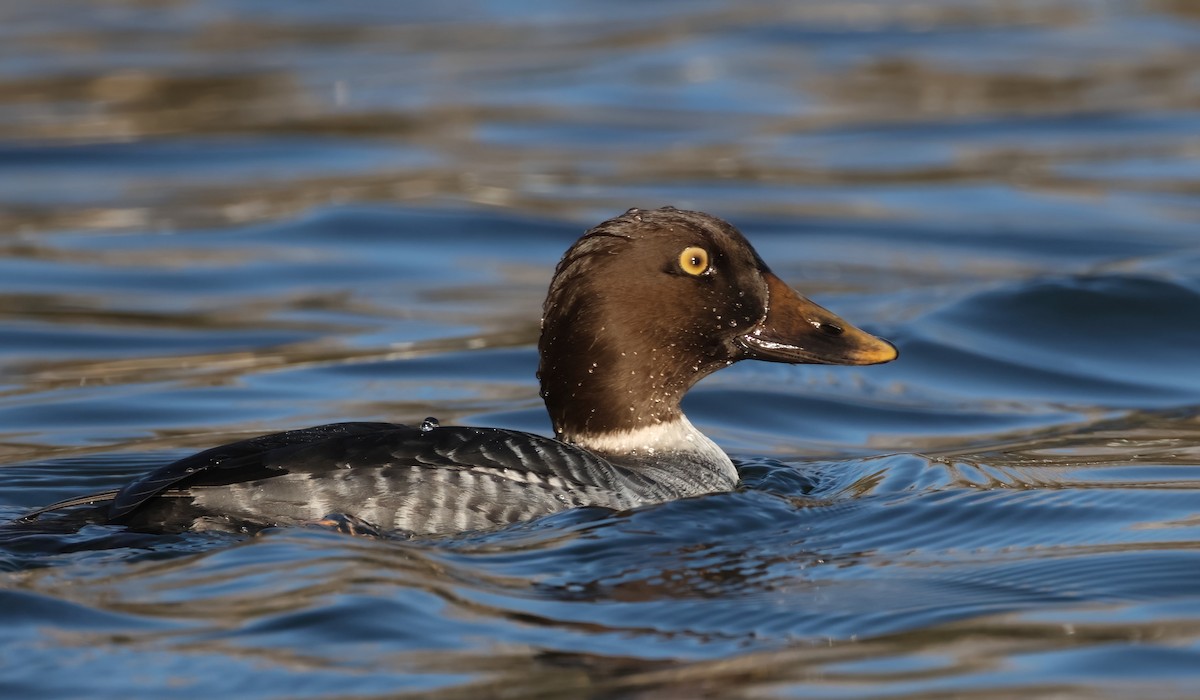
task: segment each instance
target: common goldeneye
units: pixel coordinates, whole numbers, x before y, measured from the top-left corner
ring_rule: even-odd
[[[734,488],[739,477],[728,455],[690,423],[679,407],[683,395],[700,379],[739,360],[855,365],[889,362],[898,356],[894,346],[854,327],[800,295],[773,274],[737,228],[709,214],[666,207],[655,210],[632,209],[587,231],[566,253],[557,266],[544,304],[538,375],[555,438],[505,429],[441,426],[430,418],[419,426],[364,422],[338,423],[266,435],[209,449],[154,470],[117,490],[64,501],[26,515],[25,521],[64,507],[98,504],[91,519],[141,530],[173,532],[206,529],[249,531],[269,526],[322,523],[346,530],[435,534],[489,528],[587,504],[620,509]]]

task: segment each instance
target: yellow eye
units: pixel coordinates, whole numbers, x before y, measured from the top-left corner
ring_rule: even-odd
[[[707,251],[703,248],[692,246],[683,250],[679,257],[679,264],[682,270],[690,275],[697,276],[702,274],[708,270],[709,264],[709,257]]]

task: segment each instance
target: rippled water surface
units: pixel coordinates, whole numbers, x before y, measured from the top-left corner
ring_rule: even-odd
[[[745,482],[741,490],[619,513],[583,508],[497,531],[433,540],[389,541],[295,528],[248,538],[211,534],[148,536],[100,525],[72,534],[5,527],[0,535],[0,693],[7,697],[775,697],[1186,697],[1200,692],[1200,6],[1190,1],[599,2],[294,3],[239,0],[13,0],[0,12],[0,517],[122,482],[163,462],[236,437],[344,419],[456,422],[549,432],[534,379],[540,303],[558,255],[588,226],[634,205],[701,208],[737,223],[781,277],[848,319],[897,342],[902,358],[880,368],[796,367],[743,362],[702,382],[684,402],[690,418],[736,458]]]

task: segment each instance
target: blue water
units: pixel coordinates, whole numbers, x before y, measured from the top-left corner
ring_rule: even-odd
[[[741,363],[704,380],[685,400],[687,415],[736,459],[744,480],[740,490],[626,512],[582,508],[493,532],[399,542],[293,528],[247,538],[213,534],[149,536],[97,525],[72,534],[27,529],[0,537],[0,696],[242,698],[349,697],[1185,697],[1200,689],[1200,141],[1200,11],[1186,0],[1151,2],[598,2],[303,3],[191,0],[168,4],[17,0],[0,11],[0,519],[67,497],[116,486],[148,469],[205,447],[264,432],[351,419],[462,423],[549,432],[534,377],[540,304],[557,258],[584,229],[631,206],[697,207],[735,222],[780,276],[833,311],[899,345],[898,362],[859,369]]]

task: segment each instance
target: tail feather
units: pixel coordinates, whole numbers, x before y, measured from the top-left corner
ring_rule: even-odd
[[[16,524],[31,523],[37,521],[42,516],[48,513],[79,506],[91,505],[112,500],[116,497],[118,490],[110,490],[66,499],[37,509],[27,513],[10,522]]]

